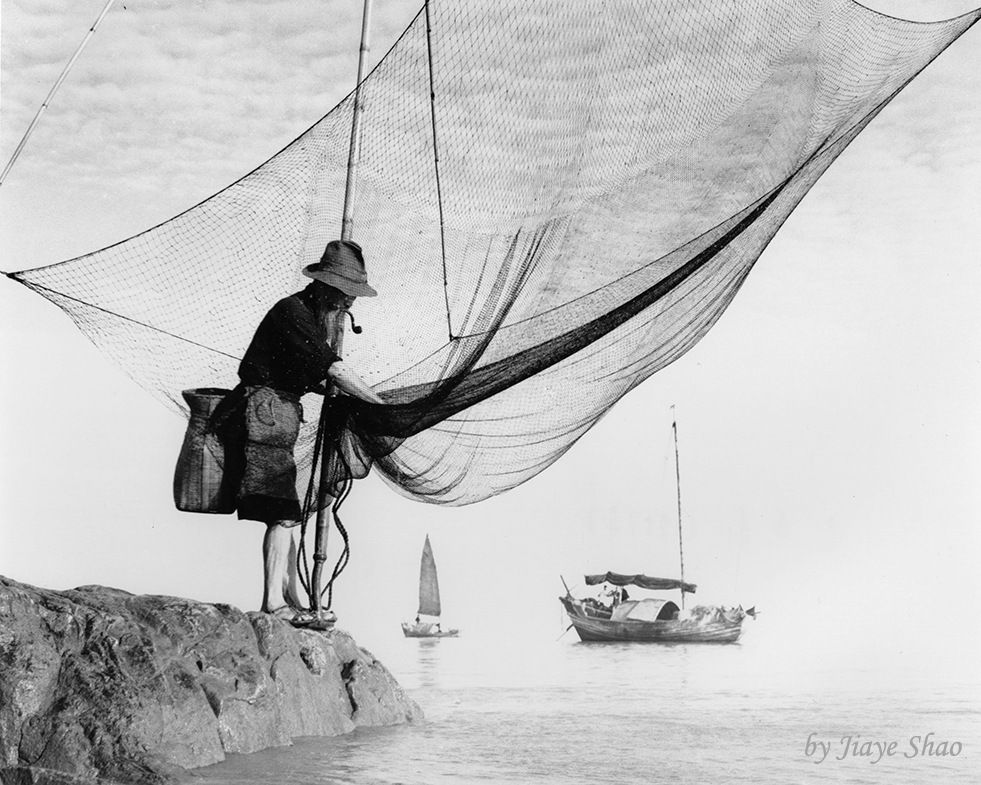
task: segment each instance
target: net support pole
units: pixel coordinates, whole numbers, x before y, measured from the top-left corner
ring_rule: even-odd
[[[351,134],[341,229],[341,240],[351,240],[353,232],[354,187],[360,152],[362,105],[362,85],[369,46],[371,0],[364,0],[362,27],[354,102]],[[328,487],[329,472],[328,447],[325,439],[323,445],[324,454],[320,456],[320,473],[318,487],[314,563],[310,584],[310,607],[316,614],[319,621],[323,618],[324,612],[322,601],[322,575],[327,556],[329,521],[329,511],[333,500]],[[342,356],[344,332],[343,311],[336,311],[330,325],[328,339],[337,356]],[[331,386],[327,391],[322,409],[320,427],[324,428],[329,407],[326,397],[337,395],[337,390]]]
[[[672,405],[672,425],[674,444],[676,463],[676,480],[679,538],[680,578],[681,606],[684,610],[685,604],[684,569],[682,531],[682,514],[680,480],[680,465],[677,428],[676,419],[674,411],[674,405]]]
[[[369,38],[371,7],[371,0],[364,0],[363,17],[356,86],[354,94],[354,100],[352,124],[342,220],[341,240],[350,240],[353,234],[354,188],[360,155],[362,106],[362,85],[369,46],[368,42]]]
[[[5,180],[9,172],[22,151],[44,111],[76,62],[82,51],[113,4],[114,0],[108,0],[99,16],[87,33],[66,66],[42,103],[14,152],[0,176],[0,185]]]

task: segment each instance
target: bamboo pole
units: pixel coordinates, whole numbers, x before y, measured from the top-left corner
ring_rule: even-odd
[[[350,240],[353,233],[354,188],[360,155],[362,104],[361,84],[364,78],[365,65],[369,48],[368,41],[370,26],[371,0],[364,0],[363,17],[356,86],[355,91],[351,134],[342,220],[341,240]]]
[[[0,176],[0,185],[5,180],[14,163],[21,153],[28,140],[44,111],[76,62],[82,51],[113,4],[114,0],[108,0],[98,18],[87,33],[44,100],[6,166]]]
[[[350,240],[353,232],[354,186],[360,154],[362,103],[361,86],[364,76],[366,58],[369,51],[368,40],[370,24],[371,0],[364,0],[364,6],[356,85],[355,89],[352,125],[342,219],[341,240]],[[320,472],[318,489],[314,564],[310,585],[310,607],[316,614],[318,622],[324,619],[322,600],[322,573],[327,554],[329,522],[328,513],[333,500],[328,487],[329,470],[326,439],[323,444],[323,453],[320,457]],[[344,333],[343,310],[333,312],[328,339],[337,356],[342,356]],[[327,397],[337,395],[336,388],[331,387],[326,394],[322,409],[320,427],[325,428],[328,408]]]

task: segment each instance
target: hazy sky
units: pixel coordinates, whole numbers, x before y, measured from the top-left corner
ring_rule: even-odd
[[[780,646],[834,632],[840,657],[916,651],[933,664],[961,667],[981,641],[976,627],[981,547],[981,326],[976,314],[981,293],[981,31],[972,29],[926,69],[841,156],[781,229],[723,319],[692,352],[633,391],[549,471],[504,496],[468,508],[440,509],[403,500],[372,477],[357,484],[343,516],[352,533],[352,561],[334,601],[342,623],[364,644],[381,650],[400,634],[397,622],[414,615],[419,553],[428,531],[440,570],[446,621],[490,637],[502,619],[548,638],[561,632],[559,574],[574,586],[588,570],[677,575],[677,535],[669,407],[676,404],[680,427],[686,579],[699,584],[698,601],[761,606],[765,612],[746,636]],[[317,120],[354,86],[360,2],[117,2],[47,111],[0,193],[0,270],[38,267],[103,247],[169,218],[250,171]],[[0,575],[58,590],[91,583],[257,608],[261,597],[260,523],[178,513],[172,505],[171,480],[185,425],[104,359],[56,307],[9,280],[0,282]],[[3,0],[0,163],[5,164],[42,100],[103,6],[103,0]],[[372,58],[375,63],[416,11],[416,1],[376,4]],[[972,3],[878,3],[877,7],[939,19],[969,9]],[[930,618],[932,634],[911,642],[902,630],[911,619]]]

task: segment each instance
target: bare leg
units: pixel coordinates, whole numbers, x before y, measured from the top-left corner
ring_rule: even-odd
[[[306,603],[301,600],[298,582],[297,565],[297,546],[296,539],[291,532],[287,569],[283,587],[284,595],[288,604],[296,609],[301,609],[305,608]]]
[[[290,546],[293,541],[291,529],[278,523],[268,524],[263,544],[264,570],[264,591],[262,607],[263,612],[270,613],[283,607],[287,604],[284,595],[284,586],[287,580],[288,566],[290,559]]]

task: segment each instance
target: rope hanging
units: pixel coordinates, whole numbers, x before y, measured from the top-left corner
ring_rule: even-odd
[[[440,175],[438,139],[437,134],[435,82],[433,64],[432,39],[432,32],[430,0],[425,0],[424,6],[426,22],[426,42],[429,84],[430,113],[432,132],[433,160],[435,176],[436,194],[439,216],[440,248],[443,277],[443,284],[448,336],[449,342],[454,340],[449,294],[443,199]]]
[[[327,437],[331,414],[331,397],[324,396],[312,456],[310,473],[303,499],[300,528],[299,545],[297,551],[297,575],[308,597],[311,593],[311,577],[306,543],[308,523],[318,508],[313,499],[318,496],[320,488],[320,467],[325,458],[325,450],[329,445]],[[331,609],[334,583],[350,562],[350,547],[349,534],[339,515],[340,509],[352,490],[351,468],[339,444],[334,443],[331,450],[342,466],[342,481],[333,488],[335,495],[330,511],[331,517],[343,540],[343,547],[329,579],[320,591],[321,596],[327,595],[326,609]]]

